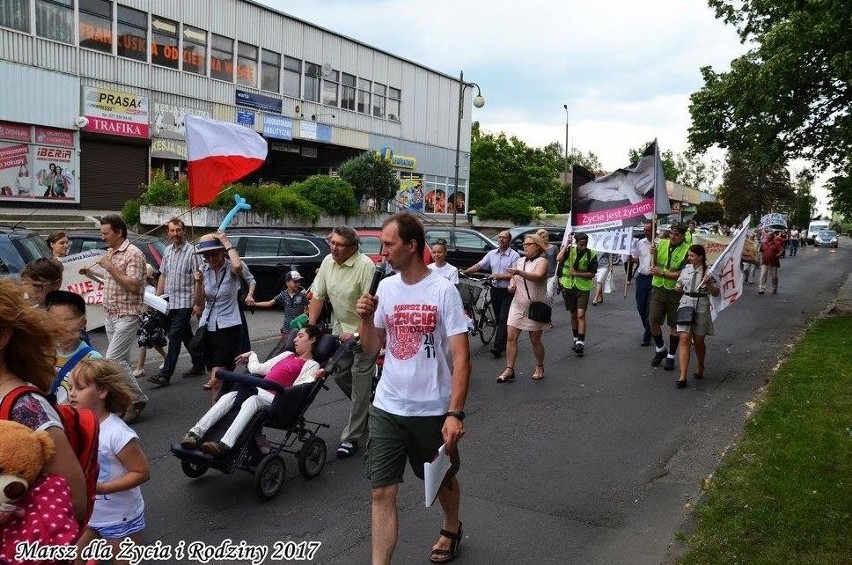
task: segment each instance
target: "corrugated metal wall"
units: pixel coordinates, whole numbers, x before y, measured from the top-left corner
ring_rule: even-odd
[[[122,0],[121,4],[155,15],[178,21],[287,55],[319,64],[328,63],[336,70],[400,89],[402,97],[399,122],[380,119],[350,111],[283,97],[283,115],[299,118],[295,111],[298,105],[302,116],[334,112],[335,117],[322,120],[336,128],[344,128],[344,133],[335,132],[335,142],[360,148],[365,145],[365,136],[391,137],[428,147],[455,149],[458,84],[457,80],[338,35],[241,0]],[[224,119],[234,120],[234,89],[254,90],[268,96],[273,94],[220,81],[34,37],[0,28],[0,56],[23,65],[48,69],[71,75],[79,74],[83,83],[139,93],[159,101],[175,96],[231,107],[227,111],[213,113]],[[80,110],[78,93],[73,99],[75,109],[38,107],[39,117],[32,123],[45,123],[44,111],[54,114],[65,113],[61,120],[50,118],[53,124],[67,128],[68,116],[77,116]],[[471,91],[467,88],[463,132],[469,131]],[[468,135],[462,135],[462,151],[469,151]],[[30,102],[15,99],[15,104]]]
[[[4,91],[0,98],[0,119],[67,129],[73,128],[74,119],[80,114],[80,80],[75,76],[59,74],[37,68],[0,61],[0,84],[4,85]]]

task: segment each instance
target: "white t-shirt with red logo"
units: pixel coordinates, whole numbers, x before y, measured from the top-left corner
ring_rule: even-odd
[[[385,412],[402,416],[442,416],[448,408],[451,392],[452,362],[449,346],[449,337],[467,332],[467,323],[458,291],[455,286],[437,272],[431,271],[429,275],[415,284],[405,284],[400,275],[384,278],[377,289],[378,305],[374,318],[375,327],[385,330],[386,338],[383,372],[375,394],[374,405]]]

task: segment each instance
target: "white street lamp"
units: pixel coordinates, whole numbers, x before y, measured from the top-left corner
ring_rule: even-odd
[[[457,214],[458,208],[457,201],[459,193],[459,170],[460,146],[462,122],[464,115],[464,92],[467,87],[473,86],[477,88],[477,93],[472,102],[474,107],[479,108],[485,106],[485,101],[481,94],[480,86],[475,83],[465,83],[463,79],[463,71],[461,71],[459,81],[458,117],[457,122],[457,141],[455,155],[455,175],[452,222],[452,226],[456,228],[457,222]],[[470,176],[469,174],[468,187],[470,182]]]

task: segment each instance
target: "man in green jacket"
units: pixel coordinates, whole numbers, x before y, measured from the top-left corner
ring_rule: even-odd
[[[586,313],[591,289],[594,284],[593,280],[598,267],[598,259],[596,253],[588,248],[588,235],[582,232],[575,235],[576,246],[563,247],[557,257],[557,271],[562,273],[559,279],[559,284],[562,291],[566,308],[570,313],[574,343],[572,350],[576,352],[578,357],[583,357],[586,332]]]
[[[674,369],[674,361],[679,340],[676,330],[676,319],[680,295],[674,290],[681,270],[685,266],[688,246],[683,237],[687,230],[685,224],[677,223],[670,228],[671,235],[669,239],[660,240],[652,249],[652,259],[655,259],[651,271],[653,277],[649,313],[649,319],[652,337],[656,346],[652,366],[658,366],[665,360],[664,369],[670,371]],[[669,327],[670,333],[669,347],[667,352],[662,334],[662,326],[664,319]]]

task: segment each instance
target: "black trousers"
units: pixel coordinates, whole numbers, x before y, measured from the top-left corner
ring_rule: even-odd
[[[505,351],[507,338],[507,323],[509,311],[513,296],[506,288],[493,287],[491,290],[491,298],[497,320],[497,327],[492,349],[501,352]]]

